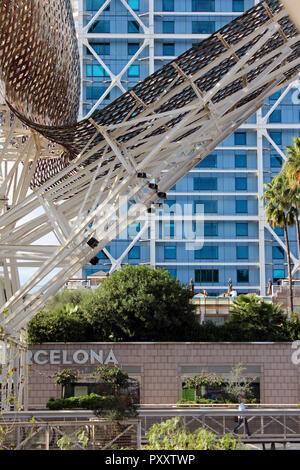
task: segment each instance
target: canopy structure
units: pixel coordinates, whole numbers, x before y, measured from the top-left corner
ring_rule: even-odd
[[[296,0],[282,0],[282,2],[285,7],[287,12],[294,22],[300,32],[300,13],[299,2]]]
[[[69,0],[9,1],[0,4],[0,76],[5,103],[1,109],[0,254],[4,283],[0,290],[1,302],[0,317],[4,338],[19,338],[19,334],[36,312],[43,307],[48,298],[55,293],[88,262],[96,264],[96,254],[143,213],[151,212],[155,203],[166,196],[166,192],[219,144],[260,108],[267,97],[295,80],[300,70],[300,34],[279,0],[263,1],[141,82],[101,111],[97,111],[89,118],[76,123],[79,94],[79,73],[76,37]],[[29,268],[33,273],[22,283],[20,271]],[[19,371],[15,356],[9,355],[9,361]],[[19,386],[21,400],[24,386]],[[19,32],[13,27],[17,22]]]

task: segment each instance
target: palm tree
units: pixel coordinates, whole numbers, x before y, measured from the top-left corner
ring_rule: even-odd
[[[283,171],[285,171],[288,179],[291,190],[291,195],[293,206],[295,207],[296,227],[297,238],[298,254],[298,259],[300,259],[300,238],[299,219],[300,197],[300,138],[294,137],[293,142],[293,146],[287,146],[286,151],[288,158],[284,166]]]
[[[293,313],[293,299],[292,276],[290,246],[288,232],[288,226],[293,226],[296,221],[296,215],[295,208],[292,204],[289,182],[286,174],[283,170],[269,183],[265,185],[266,189],[262,198],[267,202],[265,208],[267,221],[274,227],[278,226],[283,228],[286,246],[287,259],[289,284],[290,304],[290,309]]]
[[[286,171],[289,182],[292,189],[300,189],[300,138],[294,136],[293,142],[293,146],[287,146],[286,149],[288,159],[284,167]]]
[[[290,224],[295,226],[296,228],[297,242],[298,260],[300,260],[300,234],[299,219],[300,197],[300,187],[299,189],[297,188],[293,189],[291,188],[289,193],[287,195],[287,205],[290,206],[290,210],[294,213],[294,224]]]

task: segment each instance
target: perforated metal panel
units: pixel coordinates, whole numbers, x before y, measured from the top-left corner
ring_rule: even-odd
[[[36,124],[47,126],[65,126],[76,122],[79,106],[79,89],[80,81],[78,48],[72,11],[69,0],[2,0],[0,4],[0,77],[3,83],[7,102],[32,127]]]

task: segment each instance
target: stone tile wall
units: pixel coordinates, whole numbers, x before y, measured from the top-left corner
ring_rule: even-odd
[[[133,366],[139,366],[141,371],[138,375],[141,382],[141,404],[169,404],[176,403],[181,397],[182,366],[201,366],[206,367],[210,370],[217,366],[227,366],[227,370],[240,362],[245,366],[255,366],[260,371],[261,391],[261,402],[268,404],[294,404],[300,402],[300,352],[299,356],[299,365],[292,363],[292,354],[297,353],[297,349],[293,349],[291,343],[169,343],[53,343],[31,346],[32,362],[30,368],[29,405],[31,409],[43,409],[49,397],[60,397],[60,387],[54,385],[53,375],[59,370],[69,367],[77,369],[79,373],[93,370],[100,364],[95,360],[91,365],[90,350],[94,351],[98,356],[101,349],[103,356],[103,361],[112,364],[112,360],[116,360],[120,367]],[[36,360],[45,363],[37,365]],[[74,352],[76,362],[72,361]]]

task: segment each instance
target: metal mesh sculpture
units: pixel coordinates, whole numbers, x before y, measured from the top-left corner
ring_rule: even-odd
[[[78,67],[76,43],[69,2],[65,0],[47,2],[42,0],[26,2],[5,1],[1,3],[0,28],[0,77],[5,86],[5,99],[14,116],[7,109],[2,111],[2,155],[11,155],[12,169],[6,172],[0,190],[1,200],[11,199],[11,203],[3,203],[0,219],[0,252],[6,288],[1,290],[0,320],[6,336],[14,337],[55,292],[87,262],[96,263],[95,255],[141,214],[160,198],[164,198],[171,187],[263,105],[265,98],[292,82],[300,71],[300,36],[279,0],[265,0],[153,74],[105,108],[79,123],[75,123],[78,104]],[[22,267],[36,268],[34,273],[22,286],[18,274]],[[41,240],[52,233],[57,243],[44,245]],[[47,49],[37,57],[35,50],[35,41]],[[63,42],[63,50],[52,48],[58,37]],[[20,24],[20,34],[13,33],[12,24]],[[31,27],[35,40],[31,43],[28,36]],[[22,43],[27,54],[22,55]]]
[[[29,124],[39,124],[43,126],[66,126],[75,123],[77,119],[79,100],[80,75],[79,70],[79,55],[71,6],[69,1],[63,0],[10,0],[0,2],[0,16],[1,20],[0,39],[0,73],[5,92],[6,99],[14,111],[26,119]]]

